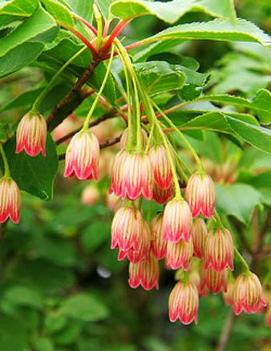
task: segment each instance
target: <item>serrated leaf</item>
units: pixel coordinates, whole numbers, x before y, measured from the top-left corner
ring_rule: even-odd
[[[53,186],[58,167],[58,158],[55,145],[50,135],[48,133],[46,147],[46,157],[39,155],[36,157],[31,157],[23,152],[18,154],[15,153],[16,144],[15,137],[13,138],[5,144],[5,148],[10,168],[11,175],[17,183],[20,189],[40,198],[46,200],[52,199],[53,195]]]
[[[217,207],[219,211],[226,215],[230,215],[236,217],[240,221],[246,224],[248,224],[251,218],[253,210],[257,206],[261,206],[261,194],[257,190],[250,186],[246,184],[237,183],[230,185],[217,185],[216,189],[217,197]]]
[[[175,22],[187,12],[195,10],[204,12],[215,17],[229,17],[234,18],[235,16],[234,8],[230,0],[220,0],[218,5],[217,0],[175,0],[166,2],[156,1],[155,2],[142,0],[117,0],[111,5],[110,10],[113,15],[125,19],[135,17],[149,15],[153,15],[166,22],[171,23]]]

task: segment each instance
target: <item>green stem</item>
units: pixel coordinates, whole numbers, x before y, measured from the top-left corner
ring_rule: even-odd
[[[245,273],[250,273],[250,269],[248,264],[240,253],[236,247],[234,247],[234,250],[235,254],[238,258],[243,267]]]
[[[101,96],[107,81],[110,73],[113,59],[114,53],[114,46],[112,46],[111,54],[110,57],[105,75],[101,86],[92,105],[86,118],[84,122],[82,130],[88,130],[90,121],[91,118],[98,102]]]
[[[94,15],[97,25],[97,33],[96,46],[98,50],[101,46],[103,35],[103,22],[101,14],[97,6],[95,4],[93,5]]]
[[[161,115],[167,122],[178,134],[181,138],[194,157],[200,171],[203,171],[203,166],[201,161],[199,157],[193,147],[188,141],[183,134],[175,125],[165,113],[154,103],[153,104],[154,106]]]
[[[7,159],[2,143],[0,143],[0,151],[2,158],[4,166],[4,177],[10,177],[10,171]]]
[[[37,113],[39,109],[41,103],[53,86],[58,78],[65,69],[84,51],[86,50],[86,47],[83,47],[74,55],[61,67],[59,71],[57,71],[50,81],[46,87],[37,98],[33,104],[32,108],[32,112],[35,113]]]

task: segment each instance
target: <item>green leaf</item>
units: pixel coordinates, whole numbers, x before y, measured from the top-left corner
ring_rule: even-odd
[[[13,100],[9,101],[4,105],[0,108],[0,112],[3,112],[8,111],[15,108],[22,107],[29,110],[33,103],[40,93],[41,93],[42,89],[38,88],[38,89],[29,90],[24,92],[20,95],[16,96]]]
[[[149,61],[151,62],[139,63],[135,64],[135,68],[146,90],[151,94],[158,94],[162,92],[167,92],[173,90],[181,89],[183,87],[186,77],[182,71],[180,66],[175,65],[171,65],[166,62],[160,61]]]
[[[82,233],[80,240],[82,245],[84,248],[86,252],[93,252],[107,240],[110,238],[110,223],[95,222],[93,223],[92,223],[83,230]]]
[[[141,16],[149,15],[153,15],[166,22],[171,23],[175,22],[187,12],[195,10],[204,12],[215,17],[228,17],[235,18],[235,13],[234,8],[231,0],[220,0],[218,5],[217,0],[175,0],[166,2],[154,1],[156,2],[141,0],[117,0],[111,5],[110,10],[113,15],[124,19]]]
[[[97,90],[99,89],[102,83],[104,77],[106,73],[106,66],[102,61],[96,68],[90,78],[88,82],[89,84]],[[115,105],[116,95],[115,83],[112,74],[110,74],[102,94],[106,97],[111,104]]]
[[[97,0],[94,2],[96,2],[103,16],[103,17],[108,18],[109,16],[109,12],[110,4],[115,0]]]
[[[7,304],[9,304],[21,306],[29,306],[34,308],[41,309],[43,305],[42,298],[39,292],[35,290],[25,286],[19,285],[14,285],[14,286],[8,289],[4,294],[2,303]]]
[[[21,351],[26,349],[27,345],[28,338],[27,331],[24,321],[19,321],[17,318],[2,316],[0,318],[0,341],[1,349],[7,351]],[[16,338],[15,335],[15,331],[16,333]]]
[[[73,17],[72,13],[67,6],[64,5],[60,2],[56,0],[42,0],[42,2],[49,13],[55,18],[56,22],[60,25],[69,27],[73,27],[74,23]]]
[[[59,314],[86,322],[90,322],[97,321],[105,319],[108,315],[108,311],[106,307],[97,300],[96,297],[90,294],[79,293],[70,297],[63,302],[62,306],[59,311]]]
[[[8,35],[5,37],[0,39],[0,58],[6,54],[11,50],[27,41],[33,39],[39,35],[52,29],[56,24],[52,17],[45,11],[41,8],[38,8],[31,17],[26,20]]]
[[[143,41],[147,44],[159,40],[169,40],[176,39],[185,40],[183,39],[192,40],[210,40],[233,41],[242,41],[257,42],[265,46],[271,46],[271,37],[266,34],[254,24],[243,19],[237,19],[234,21],[229,21],[222,19],[215,19],[215,20],[206,22],[183,24],[171,27]]]
[[[38,0],[12,0],[10,1],[5,1],[1,3],[0,4],[0,15],[9,15],[21,17],[28,17],[32,15],[32,14],[35,10],[38,4]]]
[[[7,75],[16,71],[27,65],[30,65],[42,52],[44,48],[44,44],[36,42],[26,42],[16,47],[8,52],[7,54],[0,58],[0,77]]]
[[[88,21],[90,22],[92,18],[93,10],[92,11],[93,7],[94,0],[79,0],[81,1],[75,0],[65,0],[65,2],[69,5],[73,12],[84,18]]]
[[[13,138],[5,144],[5,148],[10,168],[11,175],[17,183],[20,189],[28,192],[33,195],[45,200],[53,199],[53,186],[58,167],[58,159],[55,145],[50,135],[48,133],[47,139],[46,152],[47,156],[38,155],[37,157],[31,157],[23,152],[18,154],[15,153],[16,145],[15,137]]]
[[[226,215],[230,215],[236,217],[240,221],[244,223],[248,223],[251,219],[252,213],[256,206],[261,206],[261,194],[255,189],[249,185],[240,183],[229,185],[217,185],[216,189],[217,195],[217,205],[218,211],[223,213]]]

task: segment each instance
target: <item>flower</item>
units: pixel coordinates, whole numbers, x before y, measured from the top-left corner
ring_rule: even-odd
[[[182,240],[177,243],[168,242],[167,244],[166,259],[166,263],[167,267],[175,270],[181,268],[184,270],[188,270],[190,266],[190,262],[193,255],[193,245],[191,237],[188,241],[186,241]]]
[[[163,204],[167,202],[171,199],[172,199],[174,191],[173,188],[172,184],[170,185],[168,189],[164,189],[160,188],[154,181],[153,190],[153,200],[157,202],[159,204]]]
[[[89,184],[89,185],[85,187],[81,195],[81,200],[82,204],[87,205],[92,205],[96,203],[98,201],[100,197],[100,193],[95,185],[91,184]]]
[[[142,196],[148,200],[152,199],[153,194],[152,190],[153,186],[153,179],[150,161],[147,155],[143,153],[135,152],[129,152],[125,150],[121,150],[117,155],[113,165],[111,183],[110,192],[118,196],[132,200],[136,200],[138,198]]]
[[[99,158],[100,150],[98,141],[95,135],[89,130],[82,130],[74,135],[71,140],[68,146],[66,154],[64,177],[71,177],[75,175],[78,179],[82,180],[87,179],[97,179],[98,177]]]
[[[129,268],[129,278],[128,283],[131,288],[136,288],[141,285],[145,290],[150,290],[155,288],[158,289],[159,285],[159,269],[158,260],[154,256],[150,254],[148,258],[145,259],[138,263],[130,263]]]
[[[143,220],[140,212],[137,208],[127,206],[119,208],[115,214],[114,218],[112,222],[111,231],[111,249],[118,248],[121,250],[126,251],[131,249],[135,250],[139,250],[141,242],[141,235],[143,228]]]
[[[0,179],[0,223],[4,223],[9,217],[15,224],[18,224],[20,219],[20,214],[21,198],[20,191],[15,181],[8,177],[4,177]]]
[[[188,241],[190,237],[190,233],[192,225],[192,217],[190,209],[186,201],[182,199],[175,198],[168,202],[165,208],[163,219],[163,227],[164,239],[176,243],[182,240]]]
[[[202,274],[201,289],[200,287],[201,295],[205,295],[207,291],[213,292],[213,293],[217,294],[223,291],[226,292],[227,290],[227,272],[226,270],[218,272],[212,269],[203,269]]]
[[[154,256],[159,260],[163,259],[166,255],[167,246],[167,242],[163,237],[163,232],[162,228],[163,220],[163,216],[160,214],[154,218],[151,224],[152,238],[151,245],[151,249]]]
[[[227,284],[227,291],[223,292],[223,298],[226,305],[231,306],[233,304],[233,300],[234,284],[235,282],[233,278],[229,280]]]
[[[139,238],[139,242],[138,247],[134,248],[131,248],[127,250],[120,250],[118,256],[118,260],[121,261],[127,258],[130,262],[135,263],[137,263],[149,256],[151,244],[151,231],[149,226],[147,222],[143,220],[142,225],[142,229],[141,234]]]
[[[180,322],[186,325],[190,324],[194,321],[197,321],[197,317],[199,304],[199,298],[197,289],[194,284],[190,283],[183,284],[179,281],[175,286],[171,292],[169,298],[168,309],[169,307],[169,318],[171,322],[175,322],[179,318]]]
[[[197,258],[202,258],[204,257],[204,253],[206,241],[207,233],[207,227],[203,219],[199,218],[196,218],[192,226],[191,232],[192,240],[193,240],[194,256],[199,257]]]
[[[126,128],[123,132],[120,141],[120,149],[124,149],[126,147],[128,139],[128,128]],[[141,128],[141,136],[142,146],[145,147],[147,143],[148,138],[147,134],[144,129]]]
[[[164,146],[162,145],[158,145],[151,147],[149,154],[150,159],[152,167],[154,178],[154,180],[158,186],[162,189],[167,189],[171,186],[172,178],[172,172],[169,161],[168,162],[167,152]]]
[[[248,314],[260,312],[267,304],[265,299],[263,295],[263,290],[259,279],[256,274],[251,272],[245,273],[239,275],[236,280],[234,285],[233,292],[233,300],[232,307],[235,314],[238,315],[242,312],[248,313]]]
[[[24,151],[30,156],[34,157],[41,153],[44,157],[46,154],[46,145],[47,129],[47,125],[45,119],[40,115],[36,114],[27,113],[20,121],[17,128],[16,135],[16,153],[20,153],[20,152]]]
[[[209,232],[207,236],[205,250],[204,265],[205,269],[210,268],[219,272],[224,270],[226,267],[233,271],[233,262],[234,250],[232,238],[231,233],[226,229],[218,229],[215,233]]]
[[[187,185],[185,193],[185,197],[191,209],[192,215],[194,218],[200,214],[207,218],[209,218],[213,215],[214,211],[215,203],[215,189],[214,184],[210,176],[205,174],[195,173],[190,178]]]

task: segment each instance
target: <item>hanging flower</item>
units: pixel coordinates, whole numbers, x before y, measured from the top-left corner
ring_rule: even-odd
[[[158,289],[159,285],[159,269],[158,260],[154,256],[150,254],[148,258],[145,259],[138,263],[130,263],[129,268],[129,278],[128,283],[131,288],[136,288],[141,285],[145,290],[150,290],[155,288]]]
[[[151,148],[149,154],[150,159],[152,167],[154,178],[154,180],[158,186],[162,189],[167,189],[171,186],[172,180],[172,172],[170,164],[168,160],[167,152],[164,146],[162,145],[156,145]]]
[[[126,128],[123,132],[120,141],[120,149],[125,149],[126,146],[128,141],[128,128]],[[144,129],[141,128],[141,136],[142,146],[145,147],[147,143],[148,138],[147,134]]]
[[[199,258],[203,258],[204,256],[205,247],[207,234],[207,227],[203,219],[199,218],[196,218],[192,226],[191,232],[192,240],[193,240],[194,256],[198,257]]]
[[[25,151],[29,156],[34,157],[41,153],[44,157],[46,154],[46,145],[47,129],[47,125],[45,119],[41,115],[33,114],[27,113],[29,114],[24,115],[20,121],[17,128],[16,135],[16,153],[21,153],[19,152]]]
[[[82,130],[74,135],[71,140],[68,146],[66,154],[64,177],[71,177],[75,175],[78,179],[82,180],[87,179],[98,179],[98,174],[99,160],[100,150],[98,141],[95,135],[89,130]]]
[[[170,294],[168,308],[169,306],[169,318],[171,322],[175,322],[178,318],[181,323],[186,325],[191,324],[194,320],[196,323],[198,312],[199,302],[199,298],[197,289],[194,284],[190,283],[183,284],[185,283],[178,282],[173,289]]]
[[[163,259],[166,255],[167,246],[167,242],[163,237],[163,232],[162,228],[163,222],[163,216],[159,213],[153,220],[151,224],[152,238],[151,245],[151,249],[154,256],[159,260]]]
[[[234,285],[233,292],[233,301],[232,305],[234,313],[238,316],[242,311],[249,314],[254,313],[261,312],[263,308],[267,305],[266,301],[263,295],[263,290],[259,279],[256,274],[251,272],[245,273],[239,275],[236,280]]]
[[[205,252],[204,265],[205,269],[210,268],[219,272],[224,270],[226,267],[233,271],[233,266],[234,248],[231,233],[226,229],[218,229],[215,233],[209,232],[207,236]]]
[[[186,241],[182,240],[177,243],[173,243],[169,241],[167,244],[166,259],[166,263],[167,267],[175,270],[181,268],[186,271],[190,268],[190,262],[193,255],[193,245],[191,237],[188,241]]]
[[[167,203],[164,213],[163,220],[163,225],[164,239],[172,242],[176,243],[182,240],[189,241],[192,224],[192,217],[190,209],[186,201],[179,199],[175,198]]]
[[[171,200],[174,194],[174,192],[172,184],[166,189],[164,189],[160,188],[154,181],[153,190],[153,200],[157,202],[159,204],[164,204],[170,200]]]
[[[201,295],[205,295],[207,291],[209,291],[215,294],[217,294],[223,291],[226,292],[227,290],[227,272],[226,270],[219,272],[216,271],[212,269],[203,269],[202,271],[202,275],[201,280],[202,278],[201,287]]]
[[[193,217],[195,217],[201,214],[206,218],[210,218],[214,214],[215,204],[215,189],[214,184],[211,177],[205,174],[194,173],[190,178],[187,185],[185,195],[186,199],[190,206]]]
[[[133,152],[129,152],[125,150],[121,150],[117,155],[113,165],[110,192],[120,197],[127,198],[131,200],[135,200],[141,196],[149,200],[152,199],[153,193],[152,191],[153,187],[153,179],[150,161],[147,155],[143,153]]]
[[[0,179],[0,223],[3,223],[10,218],[13,223],[18,224],[20,219],[20,214],[21,198],[20,191],[15,181],[8,177],[4,177]]]

